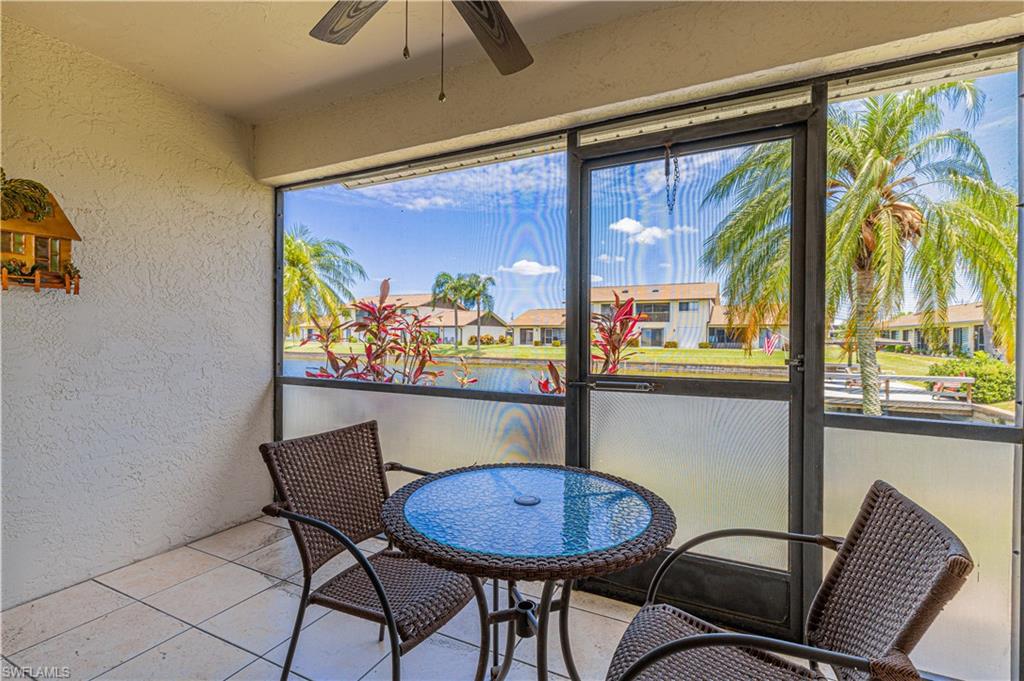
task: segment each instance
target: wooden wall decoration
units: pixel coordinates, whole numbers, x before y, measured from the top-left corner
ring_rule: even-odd
[[[9,180],[3,176],[3,218],[0,222],[0,288],[6,292],[11,285],[31,287],[36,293],[44,289],[62,289],[68,294],[79,295],[80,274],[72,259],[72,244],[81,238],[52,194],[41,185],[32,181],[15,179]],[[42,201],[49,204],[48,214],[40,215],[46,206]],[[45,190],[45,199],[41,194]]]

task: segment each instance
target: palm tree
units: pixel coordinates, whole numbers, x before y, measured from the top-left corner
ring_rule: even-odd
[[[449,304],[454,308],[455,342],[456,349],[461,344],[459,335],[458,312],[463,300],[467,299],[467,275],[461,273],[456,276],[444,271],[436,275],[432,288],[432,305],[436,306],[438,303]]]
[[[875,336],[877,321],[901,309],[907,282],[913,288],[929,337],[939,339],[960,272],[977,289],[995,330],[996,342],[1012,354],[1015,296],[1015,193],[994,184],[985,158],[971,134],[962,129],[941,129],[943,106],[964,108],[968,126],[979,120],[984,100],[972,82],[954,82],[868,98],[856,108],[830,106],[827,150],[826,287],[828,322],[848,311],[847,334],[854,340],[862,375],[863,413],[881,414]],[[769,326],[777,313],[788,313],[791,149],[789,143],[769,143],[748,148],[733,168],[712,187],[704,202],[737,201],[706,242],[702,261],[708,270],[725,272],[724,292],[746,328]]]
[[[487,275],[471,274],[466,277],[465,286],[466,297],[462,301],[468,305],[475,305],[477,314],[476,323],[477,328],[476,341],[477,351],[481,345],[481,319],[482,311],[492,312],[494,307],[494,299],[490,292],[490,288],[496,283],[494,277]]]
[[[302,319],[311,319],[326,315],[339,316],[342,312],[344,301],[355,298],[350,288],[359,281],[365,280],[367,276],[362,266],[351,257],[352,252],[350,248],[337,240],[315,237],[307,226],[299,224],[289,228],[284,235],[283,274],[284,325],[288,334],[295,333]]]

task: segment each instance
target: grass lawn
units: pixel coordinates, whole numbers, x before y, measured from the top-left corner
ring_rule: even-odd
[[[784,366],[785,353],[777,352],[769,356],[759,349],[748,355],[741,349],[686,349],[636,348],[636,353],[630,360],[640,362],[660,362],[682,364],[709,364],[733,366]],[[435,349],[435,357],[452,357],[508,359],[534,359],[540,362],[564,360],[566,347],[500,345],[482,346],[479,351],[473,346],[437,345]],[[888,352],[878,352],[879,361],[882,371],[899,375],[927,375],[930,366],[944,360],[934,357]],[[284,352],[288,354],[318,355],[322,352],[317,344],[311,342],[302,347],[296,342],[290,341],[285,344]],[[362,343],[338,343],[331,348],[338,354],[362,353]],[[826,350],[826,362],[839,364],[845,362],[840,349],[830,345]]]

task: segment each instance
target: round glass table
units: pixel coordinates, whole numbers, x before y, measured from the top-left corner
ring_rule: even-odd
[[[492,650],[491,678],[500,680],[508,673],[516,637],[537,636],[537,678],[547,679],[547,636],[550,611],[560,611],[559,630],[562,655],[570,678],[579,679],[570,649],[568,609],[574,580],[616,572],[655,557],[669,543],[675,532],[675,517],[666,503],[654,493],[629,481],[583,469],[539,464],[496,464],[457,469],[426,476],[399,489],[385,503],[381,514],[387,535],[398,548],[426,563],[465,574],[474,580],[492,579],[495,609],[489,613],[481,606],[481,661],[476,672],[478,681],[486,675],[486,651]],[[539,603],[523,597],[515,585],[520,581],[543,581],[544,585]],[[504,661],[499,666],[498,623],[509,622]],[[508,581],[509,607],[500,610],[498,605],[498,580]],[[563,583],[559,598],[553,598],[557,583]]]

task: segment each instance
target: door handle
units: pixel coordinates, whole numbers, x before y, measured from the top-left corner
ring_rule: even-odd
[[[591,390],[624,392],[645,393],[653,392],[657,389],[657,385],[649,382],[630,382],[608,381],[597,380],[588,382],[571,382],[567,385],[586,388]]]

